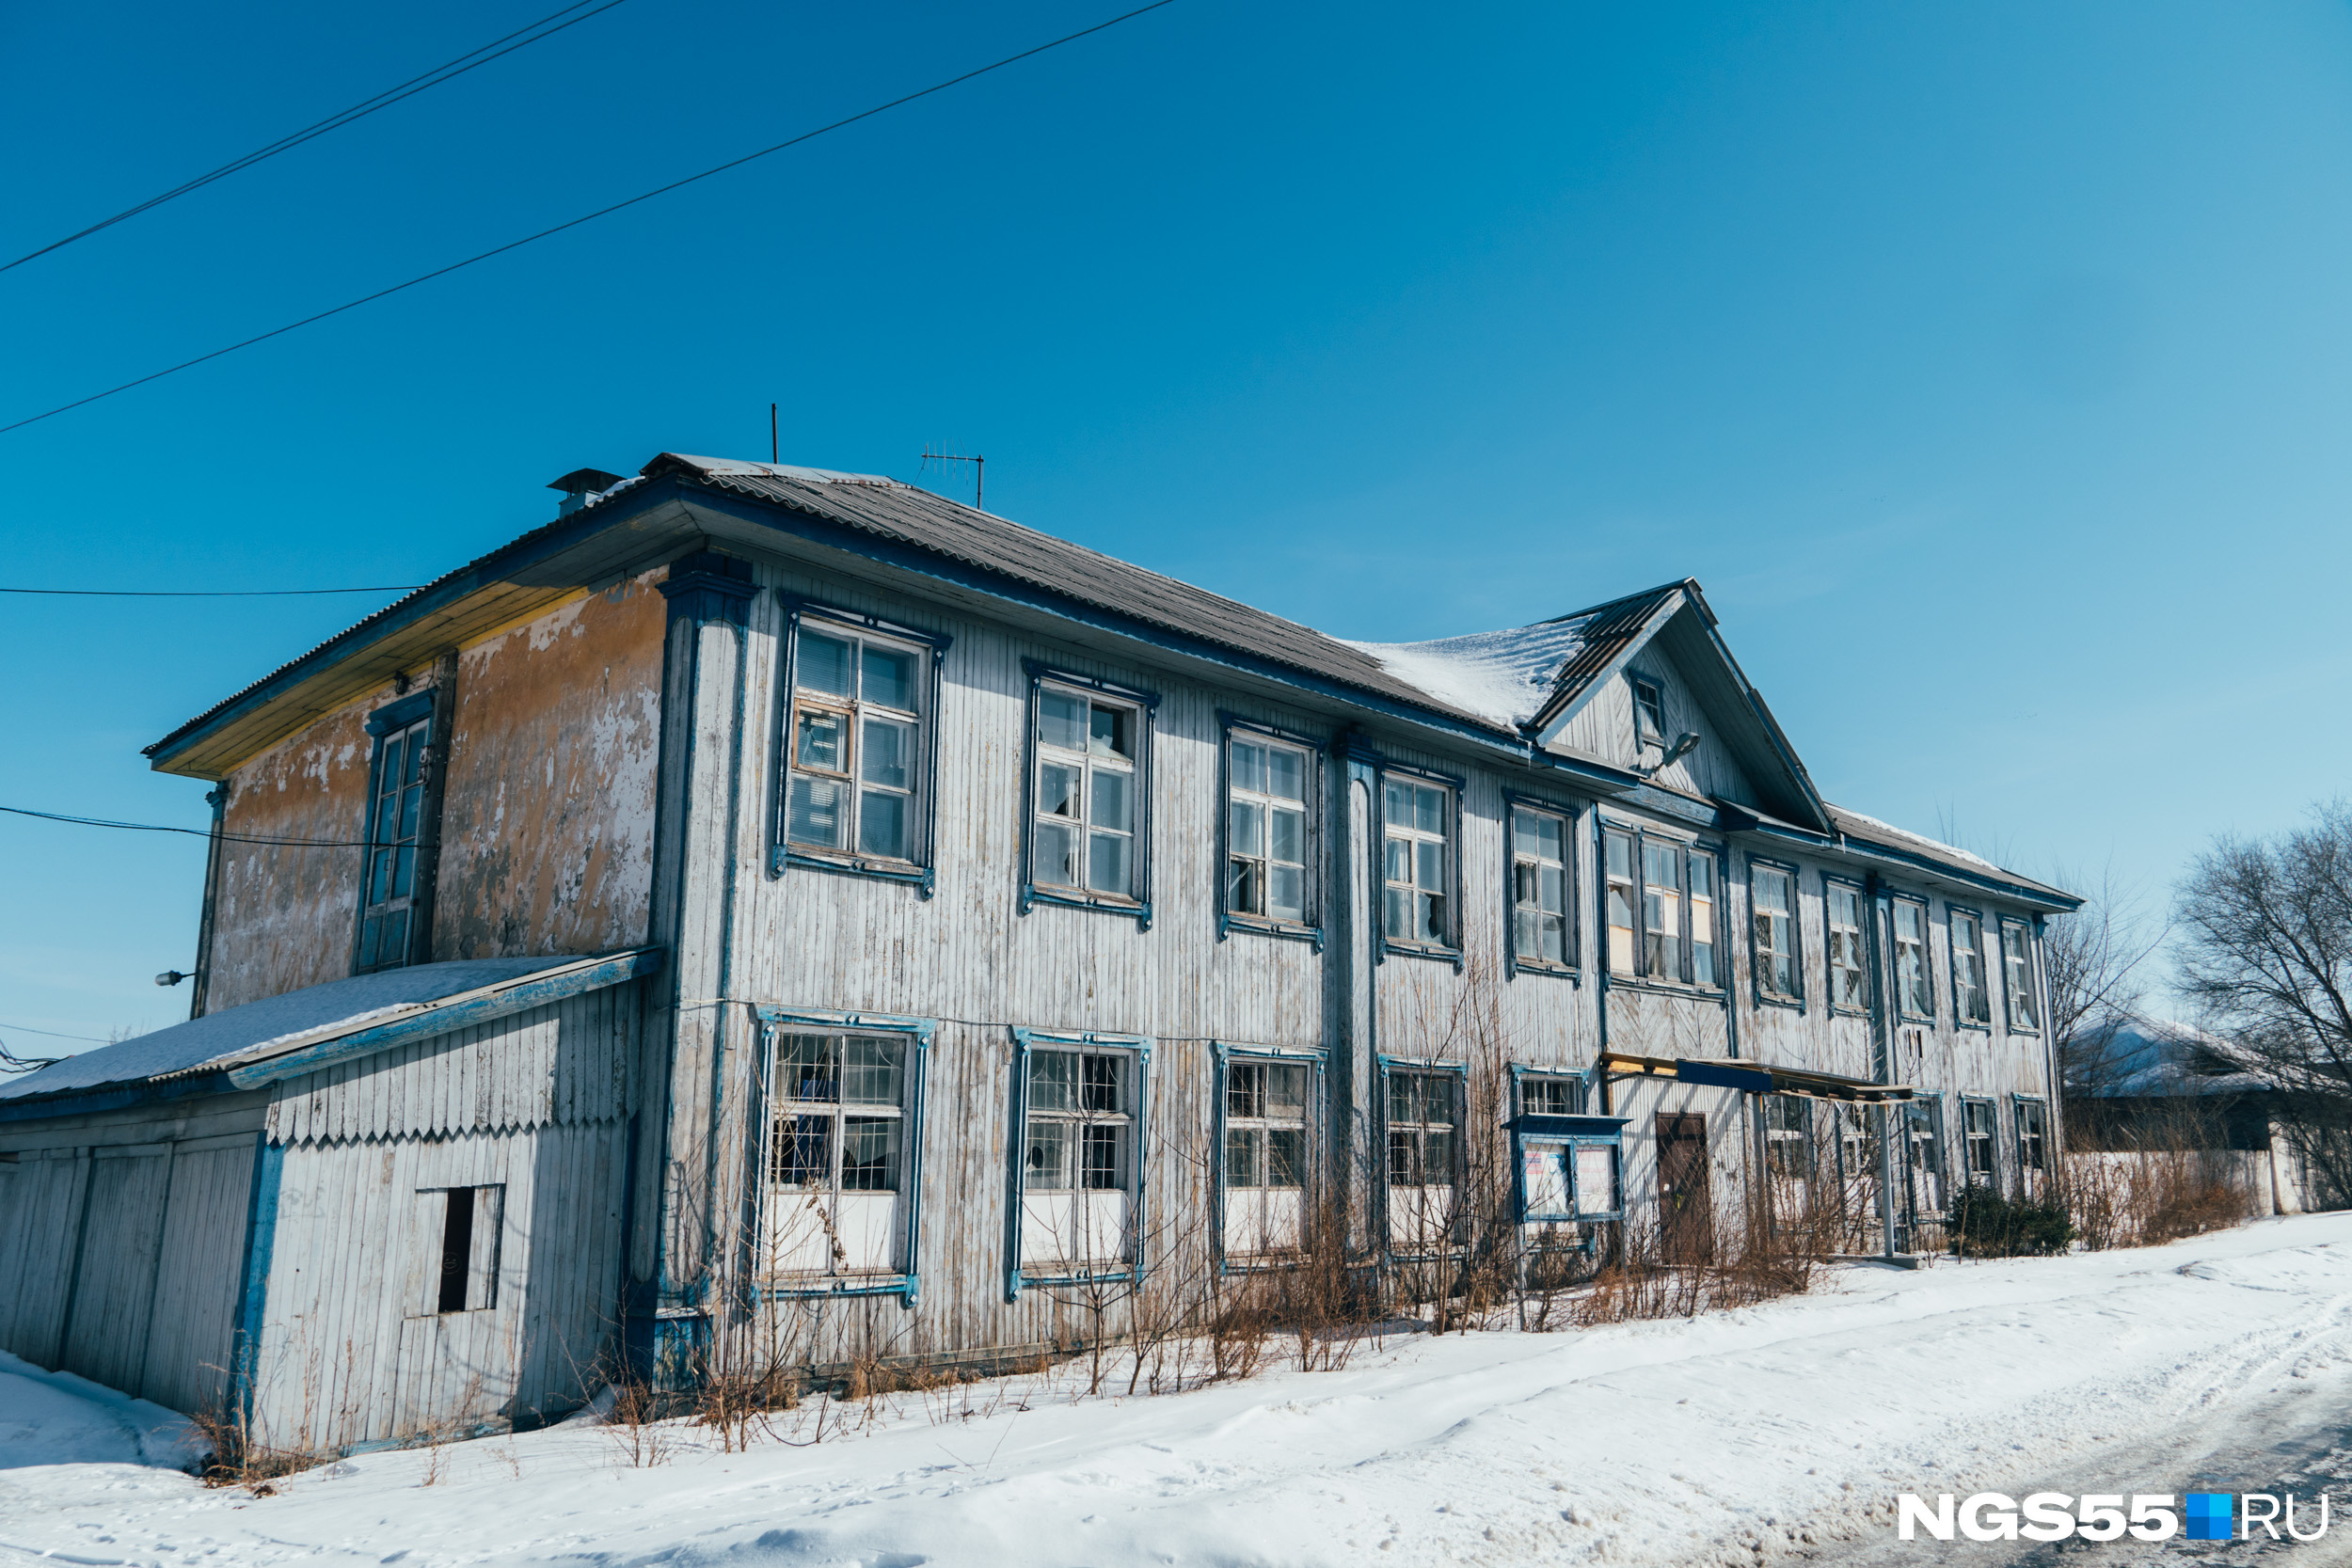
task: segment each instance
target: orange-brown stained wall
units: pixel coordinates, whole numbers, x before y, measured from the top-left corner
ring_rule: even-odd
[[[665,604],[655,585],[660,570],[569,604],[461,653],[452,751],[443,808],[432,953],[438,959],[597,952],[642,942],[648,926]]]
[[[314,848],[230,842],[222,846],[206,1006],[215,1011],[347,975],[352,958],[361,853],[358,848]],[[368,713],[394,696],[389,685],[261,753],[231,773],[223,827],[230,835],[357,843],[364,833],[372,740],[363,728]]]

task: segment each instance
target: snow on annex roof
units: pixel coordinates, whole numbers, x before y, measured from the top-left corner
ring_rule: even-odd
[[[247,1003],[63,1059],[0,1085],[0,1102],[173,1079],[261,1062],[360,1033],[413,1022],[430,1027],[431,1016],[476,999],[491,1003],[528,981],[577,975],[589,990],[603,972],[618,974],[613,959],[634,955],[563,956],[444,961],[352,976]]]

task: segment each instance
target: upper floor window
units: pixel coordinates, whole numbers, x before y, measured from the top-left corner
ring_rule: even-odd
[[[1717,862],[1712,850],[1663,836],[1611,829],[1603,834],[1610,968],[1616,974],[1708,986],[1718,984]],[[1638,945],[1634,918],[1639,910]]]
[[[1511,809],[1514,953],[1518,962],[1565,967],[1571,963],[1568,921],[1568,822],[1565,815],[1516,804]]]
[[[1766,996],[1795,1001],[1802,996],[1798,957],[1797,911],[1794,873],[1783,867],[1754,863],[1751,875],[1754,960],[1757,987]]]
[[[1897,897],[1892,903],[1895,983],[1898,1003],[1903,1016],[1932,1019],[1934,1007],[1928,951],[1928,913],[1925,902]]]
[[[1862,1011],[1868,1006],[1867,974],[1865,955],[1861,889],[1834,880],[1826,882],[1827,964],[1831,1005],[1836,1009]]]
[[[1454,945],[1450,892],[1453,883],[1454,793],[1445,785],[1391,774],[1383,781],[1384,885],[1384,934],[1389,942],[1442,947]]]
[[[1664,744],[1665,725],[1661,689],[1656,682],[1635,677],[1631,681],[1637,742],[1644,744]]]
[[[2030,929],[2022,924],[2006,922],[2000,927],[2010,1027],[2021,1031],[2039,1031],[2039,996],[2033,969]]]
[[[915,650],[867,636],[803,625],[797,636],[787,776],[785,838],[789,848],[838,852],[900,863],[918,856],[917,792],[922,779],[920,714],[923,659]]]
[[[1991,1006],[1982,944],[1982,923],[1978,915],[1955,909],[1948,911],[1955,1019],[1956,1024],[1990,1026]]]
[[[1141,710],[1135,705],[1049,685],[1041,688],[1038,699],[1036,800],[1032,874],[1036,883],[1125,898],[1136,897],[1136,844]]]
[[[378,736],[373,760],[360,919],[353,973],[361,974],[405,966],[420,958],[427,934],[422,930],[423,881],[431,870],[419,864],[427,825],[426,757],[432,731],[432,699],[427,693],[384,709],[371,722]]]
[[[1309,925],[1309,803],[1311,759],[1308,750],[1256,732],[1233,730],[1227,736],[1227,825],[1226,912],[1293,925]]]

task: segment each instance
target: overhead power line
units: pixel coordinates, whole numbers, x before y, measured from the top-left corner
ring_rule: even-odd
[[[712,177],[1106,29],[1169,5],[1175,0],[1152,0],[1152,3],[800,135],[539,231],[230,345],[0,427],[2,435],[280,336]]]
[[[606,0],[579,15],[568,15],[592,4],[592,0],[574,0],[573,4],[416,77],[92,225],[0,265],[0,273],[9,270],[343,126],[620,5],[623,0]]]
[[[216,836],[225,842],[303,847],[367,848],[372,847],[365,841],[334,841],[252,835],[225,832],[215,834],[210,830],[91,818],[0,805],[0,813],[70,824],[130,831],[183,834],[208,839]]]
[[[68,596],[209,597],[229,596],[278,596],[410,592],[422,585],[379,585],[368,587],[302,589],[208,591],[145,591],[0,587],[0,594]]]

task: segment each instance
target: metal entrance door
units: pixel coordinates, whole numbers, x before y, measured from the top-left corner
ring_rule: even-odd
[[[1682,1264],[1705,1262],[1713,1253],[1712,1212],[1705,1117],[1701,1114],[1659,1114],[1656,1117],[1661,1250],[1666,1262]]]

